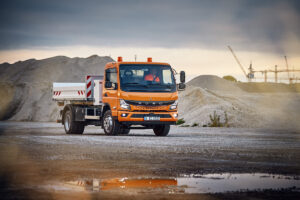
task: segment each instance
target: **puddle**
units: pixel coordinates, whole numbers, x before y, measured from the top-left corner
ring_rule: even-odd
[[[175,178],[169,178],[165,179],[159,178],[131,178],[101,179],[83,180],[71,181],[49,186],[54,190],[58,190],[62,191],[66,190],[87,191],[109,191],[114,190],[125,191],[133,189],[143,192],[147,191],[152,192],[156,191],[170,193],[219,193],[239,191],[256,191],[268,189],[278,190],[283,189],[290,189],[300,191],[300,181],[299,177],[279,175],[274,175],[258,173],[254,174],[235,174],[226,173],[222,174],[209,174],[203,175],[197,174],[189,175],[185,175]]]
[[[258,173],[254,174],[235,174],[225,173],[223,174],[217,174],[195,175],[190,175],[177,179],[178,186],[186,185],[185,193],[218,193],[234,191],[244,191],[248,190],[252,191],[270,189],[277,190],[281,189],[294,188],[299,190],[300,186],[300,181],[299,177],[288,176],[280,175],[274,175]]]
[[[148,189],[152,190],[159,189],[167,189],[174,188],[174,189],[178,186],[177,181],[176,179],[165,179],[145,178],[133,179],[123,178],[119,179],[118,178],[114,179],[98,179],[86,180],[70,181],[58,184],[59,185],[51,185],[51,188],[55,190],[62,190],[60,191],[66,190],[89,191],[103,191],[116,190],[139,189],[143,190],[144,189]]]

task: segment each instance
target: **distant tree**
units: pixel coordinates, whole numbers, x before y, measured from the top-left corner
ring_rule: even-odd
[[[226,75],[228,76],[223,76],[223,79],[230,81],[237,82],[237,79],[230,75]]]

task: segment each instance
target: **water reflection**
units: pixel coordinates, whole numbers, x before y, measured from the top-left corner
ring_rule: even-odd
[[[252,191],[259,190],[272,189],[274,190],[290,188],[300,188],[300,182],[299,177],[288,176],[282,175],[273,175],[260,173],[250,174],[237,174],[226,173],[222,174],[216,174],[196,175],[198,174],[190,175],[183,175],[183,177],[177,179],[178,183],[178,186],[184,185],[188,186],[185,189],[185,193],[218,193],[234,191],[244,191],[248,190]]]
[[[97,179],[89,180],[69,181],[64,183],[63,186],[79,190],[85,190],[98,191],[102,190],[102,191],[106,190],[119,189],[142,188],[165,188],[173,186],[177,186],[177,180],[175,179],[133,179],[123,178],[119,179],[115,178],[117,179]]]
[[[98,191],[121,190],[136,189],[141,191],[145,190],[152,191],[159,189],[160,192],[173,193],[219,193],[233,191],[259,190],[270,189],[277,190],[291,188],[289,189],[300,191],[300,181],[298,177],[279,175],[274,175],[258,173],[254,174],[235,174],[226,173],[222,174],[211,174],[201,175],[195,174],[189,175],[185,175],[175,178],[169,178],[165,179],[159,178],[141,178],[135,179],[127,178],[82,180],[65,182],[55,189],[62,190]]]

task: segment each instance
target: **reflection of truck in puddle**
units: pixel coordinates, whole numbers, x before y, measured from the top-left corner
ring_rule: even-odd
[[[80,191],[87,190],[100,191],[118,189],[124,189],[145,188],[167,188],[173,186],[177,186],[177,180],[175,179],[130,179],[124,178],[120,179],[114,178],[116,179],[102,179],[104,180],[97,179],[82,181],[71,181],[64,183],[64,187],[73,188],[71,189],[78,190],[82,190]]]
[[[87,190],[92,191],[98,191],[122,189],[132,189],[141,190],[146,189],[147,191],[161,189],[160,192],[175,193],[192,193],[196,194],[203,193],[217,193],[239,191],[248,190],[246,191],[269,190],[274,190],[291,189],[295,191],[300,187],[300,180],[298,176],[288,176],[276,174],[250,173],[238,174],[225,173],[221,174],[199,174],[183,175],[182,177],[172,178],[129,178],[97,179],[87,180],[69,181],[59,185],[59,187],[55,186],[61,190],[71,190],[83,191]]]
[[[117,62],[108,63],[105,67],[104,76],[86,76],[86,83],[53,83],[53,100],[57,101],[59,106],[64,106],[60,113],[61,119],[57,120],[63,124],[67,134],[82,134],[86,125],[91,125],[102,126],[106,135],[128,134],[131,129],[153,129],[156,136],[165,136],[169,133],[170,125],[175,124],[178,118],[177,106],[178,102],[178,89],[184,89],[185,75],[184,71],[180,72],[180,83],[176,86],[175,76],[175,72],[168,63],[164,63],[152,62],[152,58],[148,58],[148,62],[123,62],[120,56]]]

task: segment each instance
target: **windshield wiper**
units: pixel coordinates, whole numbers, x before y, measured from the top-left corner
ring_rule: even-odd
[[[123,83],[124,85],[128,85],[132,84],[136,85],[137,84],[141,84],[138,82],[130,82],[128,83]]]
[[[126,86],[129,85],[133,85],[145,87],[149,87],[147,85],[141,84],[138,82],[131,82],[129,83],[124,83],[122,84]]]
[[[149,85],[154,86],[152,85],[156,86],[160,86],[164,87],[165,86],[170,89],[172,88],[172,85],[168,84],[167,85],[158,83],[151,83],[153,82],[149,83],[146,85],[151,86]]]

